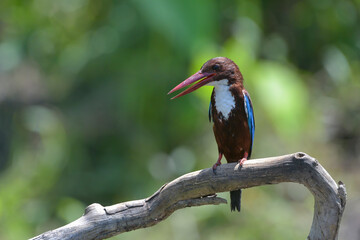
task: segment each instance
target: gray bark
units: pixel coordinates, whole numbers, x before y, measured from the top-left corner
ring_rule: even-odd
[[[182,208],[202,205],[227,203],[224,199],[216,197],[216,193],[270,184],[275,184],[283,182],[291,182],[303,184],[313,194],[315,201],[313,221],[308,238],[312,240],[337,239],[338,232],[342,215],[346,202],[346,191],[343,183],[337,184],[323,167],[313,158],[303,153],[297,153],[289,155],[246,161],[241,168],[236,163],[224,164],[219,167],[215,176],[211,168],[189,173],[182,176],[163,186],[149,198],[121,203],[115,205],[104,207],[96,203],[87,207],[83,216],[75,221],[57,229],[46,232],[31,239],[35,240],[56,239],[104,239],[125,232],[152,226],[165,219],[175,211]]]

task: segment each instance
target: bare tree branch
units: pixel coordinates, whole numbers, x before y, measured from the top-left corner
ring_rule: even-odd
[[[182,208],[202,205],[226,203],[226,200],[216,197],[215,193],[253,187],[268,184],[275,184],[283,182],[293,182],[305,185],[314,196],[315,202],[313,222],[308,238],[312,240],[337,239],[339,226],[346,202],[346,191],[343,183],[337,184],[320,164],[313,158],[303,153],[298,153],[289,155],[246,161],[240,170],[236,163],[222,165],[216,170],[218,174],[214,175],[211,168],[186,174],[163,186],[149,198],[121,203],[112,206],[104,207],[96,203],[87,207],[83,216],[67,225],[45,233],[33,238],[33,240],[56,239],[104,239],[125,232],[152,226],[165,219],[175,211]]]

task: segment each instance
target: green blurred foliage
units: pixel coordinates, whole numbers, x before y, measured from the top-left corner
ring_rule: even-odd
[[[183,98],[172,101],[165,93],[192,73],[198,70],[205,61],[216,56],[225,56],[234,60],[239,66],[245,78],[245,85],[252,97],[256,120],[256,132],[253,158],[264,157],[303,151],[317,158],[336,180],[340,179],[346,182],[350,196],[340,232],[340,239],[359,239],[360,195],[359,191],[360,121],[360,0],[307,0],[301,1],[229,0],[171,1],[159,0],[149,1],[31,0],[27,1],[1,0],[0,8],[0,239],[8,240],[29,238],[72,221],[81,216],[85,206],[95,202],[108,205],[149,196],[164,183],[190,171],[212,166],[217,156],[217,148],[207,116],[211,88],[207,87]],[[112,239],[305,239],[312,222],[313,197],[301,186],[293,183],[244,190],[241,214],[231,213],[228,206],[209,206],[180,210],[163,222],[153,227],[124,234]],[[228,198],[228,193],[221,193],[223,197]]]

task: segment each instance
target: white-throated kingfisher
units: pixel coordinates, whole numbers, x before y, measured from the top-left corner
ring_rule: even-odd
[[[206,62],[199,71],[181,83],[169,92],[169,94],[193,83],[196,83],[171,99],[183,96],[203,86],[214,86],[209,107],[209,120],[213,122],[213,130],[218,147],[219,155],[217,161],[213,166],[213,170],[216,175],[216,169],[221,163],[222,156],[224,155],[228,163],[233,162],[238,162],[241,168],[243,162],[250,158],[254,139],[255,128],[254,113],[250,97],[243,84],[243,77],[237,65],[230,59],[223,57],[216,57]],[[240,211],[241,203],[241,189],[230,192],[231,204],[231,211],[235,210]]]

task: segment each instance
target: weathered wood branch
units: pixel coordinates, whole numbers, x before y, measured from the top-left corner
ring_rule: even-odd
[[[308,239],[312,240],[337,239],[338,232],[342,215],[346,202],[346,191],[343,183],[337,184],[323,167],[313,158],[303,153],[298,153],[289,155],[246,161],[240,170],[237,164],[224,164],[219,167],[215,176],[210,168],[186,174],[163,186],[149,198],[121,203],[112,206],[104,207],[96,203],[87,207],[83,216],[67,225],[45,233],[33,238],[33,240],[56,239],[104,239],[125,232],[154,225],[163,220],[177,210],[186,207],[226,203],[226,200],[216,197],[215,193],[235,190],[241,188],[248,188],[268,184],[275,184],[283,182],[293,182],[305,185],[313,195],[315,199],[315,203],[313,221]]]

